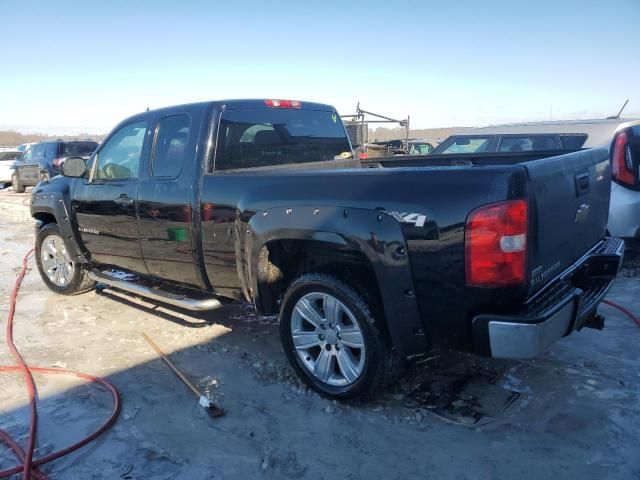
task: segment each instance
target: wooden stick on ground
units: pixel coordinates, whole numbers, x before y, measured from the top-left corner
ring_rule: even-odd
[[[190,388],[195,395],[199,398],[199,405],[211,412],[212,416],[217,417],[224,415],[224,410],[223,410],[215,405],[203,395],[198,390],[185,376],[169,359],[160,348],[147,334],[143,332],[142,336],[147,343],[152,347],[161,358],[182,381],[186,385]]]

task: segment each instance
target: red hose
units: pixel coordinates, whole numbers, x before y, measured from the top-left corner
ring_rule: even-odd
[[[5,432],[0,429],[0,441],[10,448],[21,463],[14,467],[0,471],[0,479],[22,472],[23,480],[33,478],[37,480],[46,480],[47,478],[37,467],[68,454],[82,447],[92,441],[109,428],[116,420],[120,410],[120,401],[118,392],[112,385],[105,380],[91,375],[64,369],[54,368],[29,367],[15,346],[13,336],[13,324],[18,292],[23,279],[26,274],[28,261],[34,250],[32,249],[23,258],[21,270],[17,278],[11,295],[7,325],[7,346],[18,364],[14,366],[0,366],[0,372],[17,373],[22,373],[28,390],[30,413],[30,422],[28,442],[26,452]],[[102,385],[113,395],[114,407],[111,415],[104,424],[93,433],[72,445],[37,459],[33,459],[37,430],[36,388],[32,373],[75,376]]]
[[[640,319],[636,316],[630,311],[624,307],[610,300],[606,299],[605,298],[602,302],[615,308],[622,312],[632,320],[640,327]]]

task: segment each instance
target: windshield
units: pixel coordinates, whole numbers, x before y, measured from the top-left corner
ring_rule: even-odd
[[[437,147],[434,153],[453,154],[462,154],[486,152],[489,151],[489,147],[491,136],[476,136],[472,137],[468,136],[457,136],[447,140]]]
[[[61,156],[67,157],[72,156],[88,156],[97,148],[98,144],[95,142],[66,142],[61,145],[60,157]]]
[[[220,119],[215,160],[215,170],[226,170],[313,162],[352,158],[351,148],[341,120],[335,111],[292,109],[271,109],[260,109],[228,110],[223,112]]]

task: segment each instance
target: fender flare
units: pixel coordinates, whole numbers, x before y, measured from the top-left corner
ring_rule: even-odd
[[[89,258],[89,254],[81,240],[77,226],[73,221],[70,199],[68,188],[66,188],[62,191],[45,191],[35,190],[32,194],[31,205],[30,209],[32,218],[39,213],[45,213],[53,215],[60,230],[66,240],[71,255],[76,262],[85,264],[90,262]]]
[[[244,247],[247,258],[243,279],[254,302],[259,305],[258,274],[259,254],[263,247],[272,240],[310,240],[351,249],[362,253],[370,263],[379,287],[382,304],[393,346],[403,356],[424,353],[428,347],[416,298],[406,241],[399,223],[391,216],[379,210],[330,206],[289,206],[266,209],[255,213],[247,224]]]

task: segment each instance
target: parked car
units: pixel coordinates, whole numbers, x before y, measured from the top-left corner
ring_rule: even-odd
[[[624,242],[605,237],[611,173],[607,149],[594,149],[556,156],[512,153],[484,159],[485,165],[430,168],[364,168],[353,156],[347,134],[333,106],[286,100],[229,100],[177,106],[138,114],[117,125],[90,159],[70,158],[63,164],[63,174],[38,185],[32,192],[31,214],[36,220],[36,260],[43,282],[54,292],[67,295],[90,291],[98,282],[179,307],[200,311],[220,307],[220,297],[250,300],[262,315],[278,314],[281,339],[287,357],[300,378],[325,396],[343,398],[375,394],[392,374],[393,359],[422,354],[437,346],[501,358],[528,358],[542,354],[554,341],[582,327],[602,328],[604,319],[596,310],[620,268]],[[415,156],[398,157],[393,166],[411,165]],[[114,268],[134,275],[113,274]]]
[[[582,148],[588,136],[583,133],[537,134],[530,133],[524,134],[503,133],[499,134],[466,134],[454,135],[449,137],[433,150],[433,154],[458,154],[503,152],[559,150],[574,150]]]
[[[629,120],[613,118],[599,120],[546,122],[518,124],[473,129],[460,134],[451,136],[442,142],[432,153],[437,154],[471,154],[496,152],[573,150],[583,148],[604,147],[609,149],[613,172],[608,230],[611,235],[618,237],[640,239],[640,136],[640,120]]]
[[[10,184],[14,173],[15,169],[19,162],[19,158],[22,156],[22,152],[15,150],[5,150],[0,152],[0,187],[4,188]]]
[[[68,157],[81,157],[88,159],[90,155],[97,147],[99,143],[92,141],[74,141],[52,140],[38,143],[25,152],[19,165],[14,174],[15,181],[12,180],[15,192],[20,192],[29,186],[34,186],[41,181],[47,180],[52,177],[59,174],[61,166]]]

